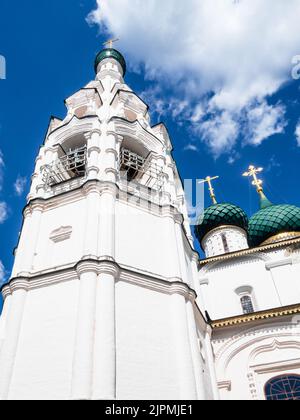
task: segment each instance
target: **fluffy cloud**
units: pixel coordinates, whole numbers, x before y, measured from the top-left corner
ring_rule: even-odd
[[[0,151],[0,191],[2,190],[3,186],[4,169],[5,165],[3,154],[1,150]]]
[[[8,207],[6,203],[4,202],[0,202],[0,224],[2,224],[7,220],[8,216]]]
[[[285,108],[281,105],[270,106],[264,101],[258,105],[251,108],[250,109],[247,115],[247,119],[248,123],[247,127],[248,131],[248,136],[246,136],[246,141],[250,144],[257,146],[261,144],[263,140],[275,134],[279,134],[283,133],[287,124],[285,120]]]
[[[194,124],[200,139],[210,146],[215,155],[233,148],[242,132],[246,130],[248,143],[257,145],[270,136],[284,131],[284,108],[280,105],[272,106],[266,102],[291,76],[291,59],[299,52],[300,38],[299,24],[300,4],[298,0],[202,0],[187,0],[183,2],[151,0],[97,0],[98,8],[90,14],[89,21],[100,25],[101,29],[121,38],[120,48],[126,53],[129,62],[137,70],[141,64],[145,65],[147,79],[155,80],[160,85],[172,87],[180,104],[189,103],[183,114]],[[160,95],[159,111],[168,113],[177,120],[178,116],[164,102]],[[198,107],[199,113],[191,120],[193,113],[189,106]],[[203,118],[203,108],[208,118]]]
[[[300,119],[297,125],[296,130],[295,132],[298,145],[300,148]]]
[[[14,188],[17,195],[17,196],[21,197],[24,192],[27,182],[27,178],[25,177],[21,177],[20,174],[17,178],[16,182],[14,184]]]
[[[6,273],[5,268],[1,260],[0,261],[0,287],[4,284],[5,280]]]

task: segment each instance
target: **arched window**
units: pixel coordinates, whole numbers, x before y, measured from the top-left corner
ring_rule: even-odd
[[[246,296],[242,296],[240,300],[241,300],[241,303],[244,315],[245,314],[250,314],[255,312],[251,296],[249,295],[244,295]]]
[[[300,375],[281,375],[283,376],[276,377],[268,381],[265,386],[265,395],[267,400],[300,400]]]

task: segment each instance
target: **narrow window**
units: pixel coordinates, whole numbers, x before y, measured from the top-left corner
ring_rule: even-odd
[[[241,303],[244,315],[245,314],[249,314],[254,313],[254,308],[251,296],[247,295],[242,297],[241,298]]]
[[[221,234],[222,241],[225,253],[228,253],[229,251],[229,247],[227,239],[225,234]]]

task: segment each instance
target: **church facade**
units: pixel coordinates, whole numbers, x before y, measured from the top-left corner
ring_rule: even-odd
[[[0,400],[32,399],[65,400],[231,400],[300,399],[300,209],[294,206],[272,204],[265,196],[258,175],[261,170],[251,167],[245,175],[252,176],[260,198],[261,210],[249,219],[241,208],[231,203],[218,203],[212,185],[212,178],[207,178],[213,203],[200,217],[194,232],[206,255],[202,260],[195,250],[182,183],[172,153],[172,144],[166,127],[162,124],[151,126],[148,106],[125,84],[126,63],[122,55],[110,46],[97,55],[95,63],[96,79],[66,100],[67,116],[63,119],[51,118],[45,140],[39,151],[26,206],[11,279],[2,289],[4,305],[0,321]]]

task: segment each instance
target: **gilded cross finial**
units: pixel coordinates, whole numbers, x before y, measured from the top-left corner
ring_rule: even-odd
[[[108,48],[112,49],[114,47],[114,43],[118,42],[119,40],[119,38],[115,38],[114,40],[113,38],[108,40],[103,44],[103,45]]]
[[[263,171],[263,168],[256,168],[255,166],[251,165],[250,164],[248,171],[243,174],[243,176],[247,177],[251,177],[253,178],[252,185],[254,185],[257,189],[257,191],[262,197],[263,193],[263,186],[262,188],[263,181],[259,179],[257,175]]]
[[[219,179],[219,176],[212,177],[208,176],[205,179],[199,182],[200,184],[207,183],[208,185],[209,190],[211,199],[213,203],[213,204],[217,204],[217,202],[213,186],[212,185],[212,181]]]

